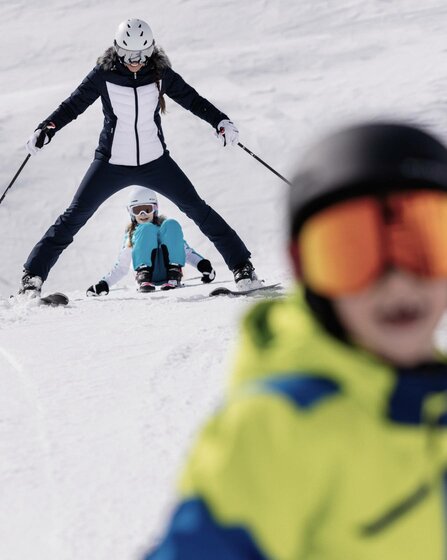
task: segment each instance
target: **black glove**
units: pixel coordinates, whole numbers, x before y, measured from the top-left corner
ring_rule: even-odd
[[[102,280],[96,284],[91,286],[87,289],[86,294],[88,296],[94,296],[107,295],[109,292],[109,287],[107,282],[103,280]]]
[[[204,283],[208,283],[212,282],[215,278],[216,277],[216,273],[211,264],[209,260],[205,259],[203,259],[198,263],[197,268],[202,274],[201,281]]]
[[[38,147],[42,147],[44,145],[49,144],[56,132],[56,126],[53,122],[49,121],[43,121],[43,122],[39,124],[36,130],[40,129],[40,130],[44,132],[44,135],[41,141],[42,142],[42,146],[38,146]]]
[[[54,123],[48,122],[42,122],[39,126],[30,137],[26,143],[26,147],[28,152],[31,156],[35,156],[44,146],[50,142],[55,133],[55,127]]]

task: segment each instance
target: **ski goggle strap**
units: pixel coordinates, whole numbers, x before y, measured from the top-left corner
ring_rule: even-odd
[[[143,64],[151,57],[154,51],[155,45],[155,40],[145,49],[138,51],[134,51],[123,48],[117,44],[115,39],[114,46],[115,50],[121,62],[125,64],[136,63],[134,62]]]
[[[344,201],[324,209],[307,220],[301,230],[292,252],[296,257],[296,265],[304,283],[317,293],[327,297],[346,295],[360,291],[375,281],[389,268],[400,268],[419,276],[433,279],[447,277],[447,193],[421,190],[392,194],[382,198],[367,196]]]
[[[138,216],[143,213],[148,215],[152,213],[157,211],[157,205],[155,204],[142,204],[138,205],[132,206],[130,208],[131,213],[135,216]]]

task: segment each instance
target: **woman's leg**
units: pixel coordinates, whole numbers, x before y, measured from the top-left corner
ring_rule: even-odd
[[[138,183],[152,188],[172,201],[191,219],[197,224],[200,229],[214,244],[224,259],[228,267],[232,270],[238,265],[250,259],[250,253],[245,245],[235,231],[226,223],[224,219],[201,199],[191,182],[175,162],[166,154],[158,159],[142,166],[138,170]]]
[[[50,271],[57,261],[60,255],[73,240],[74,236],[95,212],[100,205],[109,197],[122,188],[132,184],[132,178],[129,179],[127,170],[121,166],[115,166],[99,160],[94,160],[83,179],[68,209],[59,217],[33,249],[24,265],[26,271],[35,276],[39,276],[45,281]]]

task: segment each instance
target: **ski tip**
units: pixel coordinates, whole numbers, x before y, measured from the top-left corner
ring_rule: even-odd
[[[219,288],[216,288],[209,293],[209,296],[212,297],[222,295],[228,295],[232,293],[232,291],[227,288],[221,287],[217,287]]]
[[[64,293],[56,292],[40,298],[40,304],[44,305],[56,307],[57,306],[64,306],[69,303],[69,299]]]
[[[260,292],[272,290],[273,291],[281,290],[282,288],[281,283],[274,283],[276,284],[265,285],[257,287],[252,289],[244,290],[231,290],[225,287],[220,287],[216,288],[209,293],[210,297],[218,296],[222,295],[239,297],[253,294],[253,295]]]

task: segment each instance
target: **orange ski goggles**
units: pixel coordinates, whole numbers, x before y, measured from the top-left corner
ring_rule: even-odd
[[[390,194],[382,197],[370,195],[341,202],[324,209],[307,220],[298,235],[298,241],[291,249],[297,271],[304,283],[317,293],[329,297],[345,295],[362,290],[375,281],[389,268],[401,268],[422,277],[435,279],[447,276],[447,192],[417,190]]]

